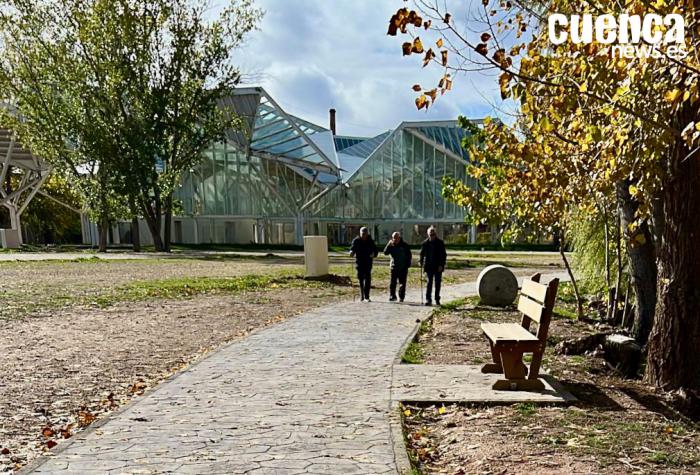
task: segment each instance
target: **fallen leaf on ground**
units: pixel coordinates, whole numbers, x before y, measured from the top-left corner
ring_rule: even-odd
[[[80,411],[78,415],[78,422],[81,427],[84,427],[89,425],[95,420],[96,416],[93,414],[87,411]]]

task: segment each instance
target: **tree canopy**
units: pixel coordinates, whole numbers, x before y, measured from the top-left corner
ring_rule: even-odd
[[[183,171],[190,169],[208,145],[222,139],[227,128],[240,128],[243,124],[235,115],[220,108],[218,102],[238,84],[240,74],[233,61],[233,55],[246,34],[257,25],[262,12],[252,6],[252,0],[233,0],[212,20],[205,0],[3,0],[0,4],[0,43],[3,49],[0,64],[0,87],[15,112],[3,118],[35,151],[60,169],[70,171],[81,188],[88,205],[104,225],[120,214],[139,213],[146,219],[157,249],[168,250],[173,193]],[[133,206],[129,211],[126,196]]]
[[[600,213],[616,202],[625,221],[625,238],[637,300],[637,310],[654,316],[639,330],[642,338],[651,331],[647,379],[664,388],[700,388],[700,367],[684,358],[700,341],[698,284],[700,260],[697,239],[700,223],[694,211],[699,205],[700,167],[697,154],[700,145],[698,28],[699,9],[694,1],[668,2],[664,0],[620,2],[594,1],[503,2],[483,0],[475,18],[459,24],[440,2],[418,1],[415,11],[402,6],[391,19],[388,33],[412,35],[411,48],[403,47],[404,55],[420,54],[425,65],[433,64],[444,69],[444,77],[433,89],[415,85],[417,108],[430,107],[460,74],[486,68],[498,71],[501,95],[519,103],[517,118],[511,127],[492,121],[483,128],[479,148],[470,144],[474,161],[469,174],[481,180],[482,187],[476,192],[458,183],[448,182],[445,193],[453,199],[472,208],[475,213],[509,222],[514,227],[565,228],[574,212]],[[657,15],[680,14],[685,20],[687,34],[682,45],[689,54],[683,59],[670,53],[671,44],[660,43],[656,57],[636,55],[629,59],[596,37],[584,43],[565,41],[557,45],[550,41],[547,19],[553,13],[600,16],[604,14]],[[430,33],[437,35],[437,55],[419,38]],[[656,28],[664,34],[671,26],[661,23]]]

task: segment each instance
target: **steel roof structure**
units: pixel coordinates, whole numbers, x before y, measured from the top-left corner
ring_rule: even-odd
[[[12,229],[19,230],[20,217],[50,174],[51,168],[45,161],[38,157],[16,140],[15,134],[9,129],[0,127],[0,204],[9,210]],[[5,186],[7,178],[10,173],[16,174],[20,174],[19,183],[10,190]],[[19,238],[21,242],[21,232]]]
[[[441,195],[442,179],[445,175],[468,181],[465,170],[470,158],[461,143],[468,132],[461,128],[456,121],[425,121],[403,122],[395,128],[372,137],[334,136],[330,130],[288,113],[261,87],[238,88],[220,105],[245,119],[246,131],[228,131],[226,143],[212,146],[202,166],[185,178],[179,196],[188,215],[254,217],[259,218],[278,217],[282,218],[306,216],[326,219],[396,217],[463,221],[464,211],[444,201]],[[393,205],[389,200],[400,201],[409,214],[390,209]],[[373,194],[371,202],[367,201],[367,194]]]

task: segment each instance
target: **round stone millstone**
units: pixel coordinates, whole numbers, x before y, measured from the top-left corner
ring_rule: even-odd
[[[477,281],[477,290],[480,301],[483,305],[500,306],[507,306],[514,302],[518,292],[518,283],[514,274],[507,268],[501,265],[492,265],[485,268],[479,275]]]

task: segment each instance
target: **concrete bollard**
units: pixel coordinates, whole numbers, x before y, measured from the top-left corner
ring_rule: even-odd
[[[328,275],[329,271],[328,243],[326,236],[304,236],[304,247],[305,267],[306,277],[320,277]]]
[[[15,229],[0,229],[0,248],[17,249],[21,247],[20,237],[19,234],[19,230]]]

